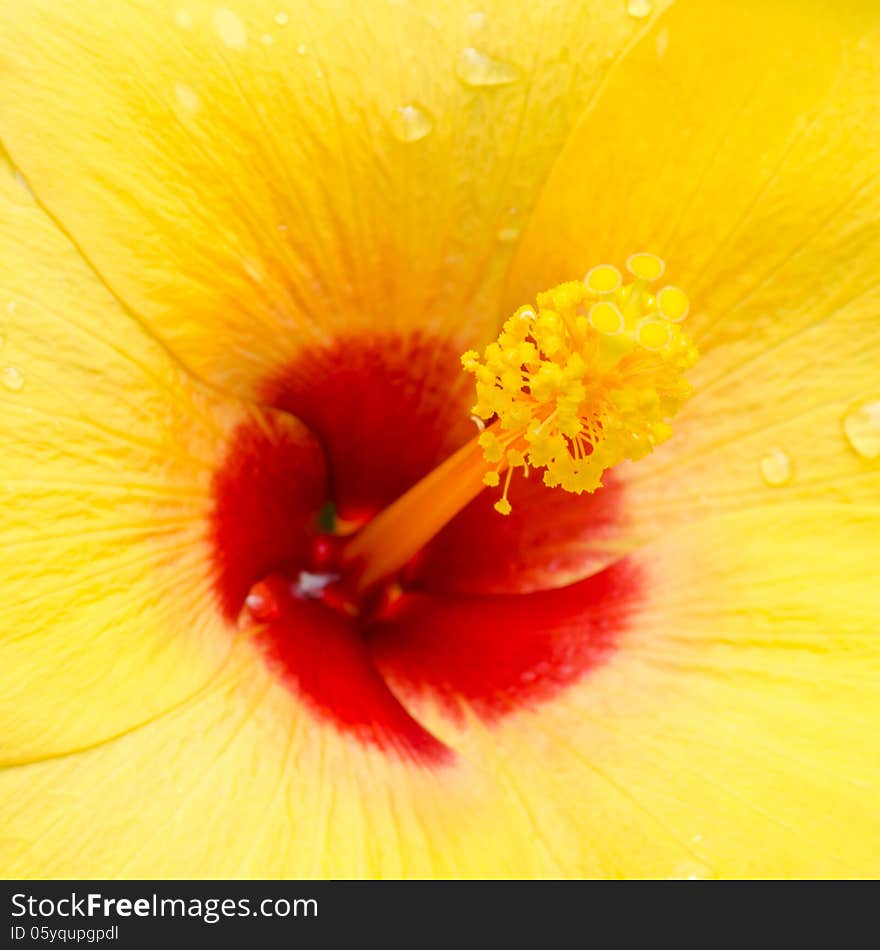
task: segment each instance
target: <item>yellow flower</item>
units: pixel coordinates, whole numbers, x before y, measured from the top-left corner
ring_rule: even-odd
[[[2,620],[0,624],[0,864],[10,876],[825,876],[878,874],[880,683],[878,540],[880,536],[880,189],[878,185],[878,8],[874,0],[731,0],[433,3],[137,0],[0,2],[0,371]],[[277,578],[306,559],[312,519],[330,496],[343,523],[360,524],[472,438],[473,386],[457,355],[487,346],[506,318],[544,289],[641,250],[656,251],[693,302],[687,325],[702,354],[672,437],[645,459],[617,466],[607,488],[577,498],[514,479],[510,517],[496,515],[492,488],[443,530],[411,568],[412,587],[369,627],[292,593]],[[283,637],[260,626],[283,607]],[[236,622],[244,603],[257,625]]]

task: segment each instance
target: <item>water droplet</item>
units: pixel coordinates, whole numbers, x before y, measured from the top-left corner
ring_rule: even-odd
[[[783,449],[773,448],[761,460],[759,466],[762,477],[767,484],[774,487],[785,485],[790,481],[793,475],[793,464],[789,455]]]
[[[298,46],[296,51],[298,55],[302,56],[306,55],[307,51],[307,47],[305,43],[298,44]]]
[[[178,26],[183,29],[189,29],[192,25],[192,18],[189,12],[185,9],[179,9],[175,14],[175,21]]]
[[[469,27],[474,30],[479,30],[486,24],[486,14],[481,11],[474,11],[467,14],[467,22]]]
[[[413,104],[408,104],[397,108],[392,114],[391,119],[392,131],[398,140],[408,143],[419,141],[429,135],[433,128],[434,122],[430,114],[426,111]]]
[[[702,863],[695,859],[689,859],[680,863],[666,879],[669,880],[707,880],[712,879],[713,875],[711,869]]]
[[[24,377],[21,371],[17,367],[11,366],[6,366],[2,372],[2,381],[5,388],[12,392],[18,392],[24,387]]]
[[[17,307],[17,302],[14,300],[9,300],[6,305],[6,311],[11,315],[15,314]]]
[[[264,33],[261,38],[264,45],[271,45],[274,41],[272,35],[268,33]]]
[[[472,47],[460,51],[456,64],[456,75],[458,79],[467,85],[481,87],[506,85],[515,82],[519,77],[519,71],[516,66],[493,58]]]
[[[279,26],[283,26],[288,23],[289,19],[287,12],[283,11],[278,11],[275,16],[275,21]]]
[[[176,82],[174,89],[176,98],[178,103],[183,110],[189,113],[194,113],[199,109],[200,103],[200,99],[197,93],[189,86],[181,82]]]
[[[218,8],[214,14],[213,21],[215,29],[222,42],[228,47],[242,51],[247,45],[247,29],[237,14],[228,8]]]
[[[627,11],[629,15],[635,18],[640,19],[646,18],[650,16],[652,12],[652,6],[650,0],[628,0],[627,5]]]
[[[14,176],[17,183],[26,193],[31,198],[33,198],[33,194],[27,181],[22,174],[17,168],[14,173]]]
[[[516,240],[520,233],[519,229],[515,227],[505,227],[498,230],[497,234],[497,238],[504,243],[508,243]]]
[[[277,597],[269,584],[264,582],[259,582],[252,587],[246,598],[242,612],[239,618],[239,625],[245,627],[270,622],[280,616],[281,610]]]
[[[663,27],[657,34],[655,42],[655,46],[657,57],[658,59],[662,60],[665,55],[668,48],[669,40],[669,27]]]
[[[851,407],[843,418],[843,428],[847,439],[856,453],[867,459],[875,459],[880,457],[880,398],[873,397]]]

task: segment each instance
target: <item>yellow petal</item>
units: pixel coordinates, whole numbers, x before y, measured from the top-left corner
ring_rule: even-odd
[[[0,771],[0,800],[5,818],[0,838],[0,859],[6,873],[28,877],[110,876],[117,877],[435,877],[515,875],[533,868],[534,841],[518,827],[499,835],[490,810],[498,801],[494,777],[483,774],[482,766],[463,763],[442,775],[415,767],[340,736],[330,727],[291,707],[290,696],[246,646],[236,651],[223,673],[204,692],[163,717],[109,743],[58,759]]]
[[[457,726],[426,700],[413,700],[425,722],[458,753],[454,763],[439,770],[417,768],[341,737],[331,727],[291,709],[289,695],[243,645],[209,689],[160,719],[97,749],[0,773],[0,799],[8,819],[0,843],[0,859],[9,873],[30,876],[461,876],[601,876],[605,877],[876,876],[880,763],[875,743],[880,720],[880,649],[874,628],[880,596],[868,567],[880,523],[865,511],[830,504],[807,521],[802,514],[718,518],[642,551],[634,561],[646,583],[632,626],[612,658],[559,698],[488,727],[468,711]]]
[[[880,782],[880,639],[877,634],[880,597],[875,572],[879,519],[874,508],[831,504],[722,516],[685,528],[631,557],[643,574],[644,597],[616,653],[567,694],[488,729],[474,718],[468,732],[452,741],[469,761],[482,763],[497,784],[485,841],[532,835],[535,844],[522,873],[624,877],[875,877],[880,870],[876,846],[880,825],[876,804]]]
[[[625,483],[626,530],[595,555],[598,564],[684,520],[743,507],[793,505],[829,497],[856,501],[877,498],[880,469],[868,450],[858,453],[847,433],[847,414],[880,396],[877,367],[880,356],[880,225],[880,188],[877,183],[880,81],[876,65],[879,7],[864,0],[823,5],[749,0],[738,4],[680,3],[663,15],[618,66],[556,164],[519,249],[510,278],[509,305],[552,280],[580,272],[597,260],[622,262],[634,250],[651,249],[667,260],[667,279],[688,290],[692,308],[685,324],[700,348],[702,358],[689,375],[696,393],[677,419],[673,438],[651,457],[617,471]]]
[[[203,0],[141,0],[123,5],[109,18],[104,0],[66,4],[42,0],[0,9],[0,136],[43,203],[58,216],[111,287],[200,374],[248,394],[300,350],[339,333],[424,330],[456,335],[458,350],[495,329],[498,287],[527,211],[563,142],[616,54],[649,21],[628,15],[623,0],[529,4],[445,2],[428,11],[422,5],[362,2],[292,4],[284,24],[277,23],[277,0],[221,3]]]
[[[0,622],[0,762],[16,762],[65,753],[125,732],[192,696],[223,668],[235,633],[221,612],[215,589],[215,555],[209,536],[213,508],[212,479],[238,423],[254,418],[256,410],[225,403],[194,385],[181,368],[120,307],[32,199],[7,163],[0,160],[0,507],[0,572],[4,602]],[[280,424],[299,432],[295,419]]]

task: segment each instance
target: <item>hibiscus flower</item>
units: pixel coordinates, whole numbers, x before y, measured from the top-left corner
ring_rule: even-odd
[[[400,0],[119,0],[0,3],[0,404],[2,511],[0,862],[9,875],[72,877],[629,877],[844,876],[877,874],[880,696],[878,541],[880,534],[880,189],[877,184],[878,6],[871,0],[407,2]],[[509,317],[557,285],[652,251],[692,300],[685,326],[701,352],[671,438],[660,417],[641,433],[657,450],[606,472],[603,487],[577,495],[504,470],[450,502],[461,481],[446,461],[468,451],[480,484],[496,447],[475,428],[505,410],[474,395],[480,357]],[[383,583],[353,596],[350,571],[366,557]],[[601,413],[588,429],[596,442],[612,431]],[[652,401],[627,406],[651,420]],[[616,305],[594,317],[607,331]],[[386,515],[403,495],[405,518]]]

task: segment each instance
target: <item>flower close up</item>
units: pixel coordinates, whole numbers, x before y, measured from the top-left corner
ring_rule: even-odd
[[[877,184],[880,10],[872,0],[550,0],[546,3],[265,0],[0,0],[0,671],[0,866],[21,877],[870,877],[880,874],[880,584],[880,188]]]

